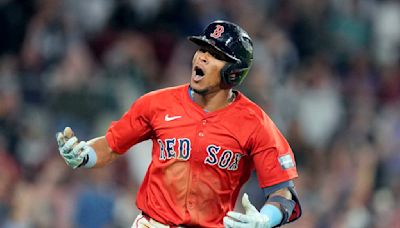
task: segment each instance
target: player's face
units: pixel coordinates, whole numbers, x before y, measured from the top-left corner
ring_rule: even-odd
[[[226,61],[222,60],[223,57],[218,53],[213,50],[206,48],[199,48],[194,55],[192,62],[192,73],[191,78],[190,85],[194,92],[204,95],[209,93],[216,92],[220,90],[221,80],[220,73],[221,69],[226,65]]]

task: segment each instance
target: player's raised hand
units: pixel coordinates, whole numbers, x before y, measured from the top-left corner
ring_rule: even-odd
[[[77,137],[74,134],[71,128],[70,127],[66,127],[63,132],[58,132],[56,135],[58,145],[58,149],[61,155],[67,164],[68,165],[74,169],[82,165],[88,158],[88,154],[90,150],[85,141],[81,141],[79,142]]]
[[[269,217],[260,213],[251,203],[248,198],[248,195],[245,193],[242,198],[242,204],[245,210],[245,214],[244,214],[237,212],[231,211],[226,214],[228,215],[224,217],[223,221],[226,228],[271,228],[270,221]]]

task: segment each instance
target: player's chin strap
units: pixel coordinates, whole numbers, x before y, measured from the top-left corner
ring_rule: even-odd
[[[279,208],[282,214],[283,219],[282,217],[281,223],[274,227],[278,227],[296,220],[301,216],[302,211],[300,203],[298,199],[298,196],[294,188],[294,184],[292,181],[288,181],[276,186],[278,190],[284,187],[288,188],[292,195],[292,199],[291,200],[281,196],[276,195],[274,196],[269,197],[270,194],[272,189],[268,188],[265,188],[264,191],[266,194],[268,198],[267,197],[267,202],[274,202],[279,204],[280,206]]]

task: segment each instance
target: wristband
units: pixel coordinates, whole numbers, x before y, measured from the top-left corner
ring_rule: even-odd
[[[270,220],[271,227],[274,227],[280,224],[282,224],[281,223],[283,216],[281,210],[275,206],[270,204],[266,204],[261,208],[260,213],[263,215],[267,215]]]

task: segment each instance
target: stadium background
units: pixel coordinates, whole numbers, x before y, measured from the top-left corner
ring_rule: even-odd
[[[205,25],[215,19],[227,19],[239,24],[249,32],[255,44],[255,63],[241,90],[260,105],[272,118],[287,138],[295,152],[300,176],[296,183],[304,211],[303,217],[296,223],[286,227],[342,227],[347,228],[400,227],[400,46],[400,1],[390,0],[252,0],[245,1],[218,0],[0,0],[0,227],[59,227],[129,227],[137,213],[133,204],[134,197],[149,160],[149,142],[141,144],[108,167],[97,170],[70,170],[58,154],[54,133],[70,125],[82,140],[104,134],[110,121],[118,118],[138,96],[148,91],[187,82],[190,76],[190,63],[195,47],[186,40],[187,35],[198,34]],[[254,176],[245,188],[258,208],[262,205],[262,196]]]

